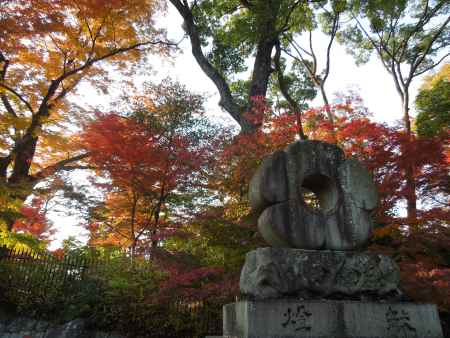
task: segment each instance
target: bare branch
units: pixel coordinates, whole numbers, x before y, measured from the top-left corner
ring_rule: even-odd
[[[429,9],[429,0],[426,0],[424,11],[414,27],[409,33],[401,47],[402,49],[402,53],[400,57],[401,60],[404,56],[404,55],[408,49],[408,44],[413,35],[419,32],[434,16],[436,12],[440,10],[443,6],[445,2],[446,1],[442,1],[435,6],[430,12]]]
[[[322,81],[323,84],[329,76],[330,68],[330,59],[331,49],[333,42],[338,30],[339,24],[339,20],[340,14],[336,13],[333,19],[333,24],[330,39],[327,47],[326,58],[326,65],[324,75]]]
[[[7,97],[3,92],[1,95],[0,93],[0,97],[1,99],[3,104],[7,111],[12,117],[17,118],[17,115],[14,110]]]
[[[142,47],[152,45],[157,45],[164,44],[170,46],[176,46],[174,43],[160,40],[150,41],[138,43],[125,47],[115,49],[101,56],[95,58],[89,59],[82,65],[62,74],[56,79],[52,80],[46,94],[41,102],[39,111],[48,107],[48,103],[56,92],[59,86],[63,80],[88,68],[94,64],[119,54]]]
[[[299,50],[300,50],[307,55],[312,57],[311,53],[305,49],[300,46],[294,39],[290,39],[289,41],[294,48],[297,52],[299,54],[301,54]]]
[[[291,96],[288,89],[281,66],[280,57],[281,59],[281,50],[280,43],[279,40],[275,46],[276,48],[276,53],[274,58],[275,68],[277,72],[278,81],[281,93],[287,101],[291,107],[292,111],[296,114],[298,127],[299,127],[299,137],[303,140],[307,139],[303,129],[301,118],[301,110],[299,106],[295,100]]]
[[[370,43],[376,51],[383,65],[387,71],[391,74],[392,74],[392,69],[391,65],[387,64],[383,57],[382,49],[379,46],[372,38],[364,27],[355,15],[352,13],[353,20],[354,19],[357,23],[358,27],[362,30],[364,34],[369,41]],[[389,53],[389,51],[386,52]]]
[[[84,153],[58,162],[54,164],[43,169],[34,175],[33,174],[32,180],[37,181],[44,179],[58,171],[63,170],[87,169],[93,169],[89,166],[68,166],[68,165],[86,158],[90,156],[90,153]]]
[[[314,77],[316,77],[317,71],[317,60],[316,56],[314,52],[312,41],[312,31],[309,31],[309,42],[310,52],[313,59],[313,71]]]
[[[427,46],[421,57],[420,56],[412,66],[410,70],[410,78],[414,77],[414,73],[415,73],[417,69],[424,60],[429,52],[432,46],[432,45],[443,31],[447,25],[450,21],[450,16],[447,17],[447,18],[441,26],[434,35],[429,41]]]
[[[1,93],[0,96],[4,106],[9,114],[13,117],[17,118],[17,116],[14,110],[7,97],[4,93]],[[0,80],[3,82],[5,80],[7,71],[9,64],[9,60],[6,60],[1,52],[0,53],[0,63],[3,62],[3,66],[1,71],[0,74]]]
[[[429,66],[418,72],[414,73],[414,77],[415,77],[419,76],[428,71],[432,69],[438,65],[448,57],[450,56],[450,52],[443,56],[436,62]]]
[[[5,89],[15,95],[21,102],[25,104],[29,111],[33,114],[34,114],[34,112],[29,102],[20,94],[15,90],[7,85],[3,83],[0,83],[0,87],[4,88]]]

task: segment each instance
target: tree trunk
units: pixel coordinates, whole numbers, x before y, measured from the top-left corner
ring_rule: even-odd
[[[405,175],[406,183],[408,188],[406,197],[407,203],[407,215],[408,219],[413,221],[417,219],[417,205],[416,184],[414,172],[414,165],[409,165],[405,170]]]
[[[412,162],[406,166],[405,171],[405,177],[407,188],[406,196],[405,196],[407,203],[407,216],[409,220],[413,220],[417,219],[417,198],[416,189],[417,187],[415,177],[415,166]],[[404,94],[402,98],[403,117],[404,121],[407,138],[407,142],[404,146],[408,147],[410,142],[414,142],[413,141],[414,136],[412,132],[409,111],[409,88],[405,87],[403,91]],[[407,153],[404,150],[403,153]]]
[[[334,118],[330,107],[328,98],[326,94],[325,88],[324,88],[323,84],[319,84],[320,91],[322,96],[325,107],[326,112],[327,116],[330,121],[330,122],[334,127]]]
[[[409,89],[407,86],[404,90],[404,94],[402,99],[403,117],[406,132],[409,139],[411,139],[412,135],[411,124],[409,112]]]
[[[296,122],[298,129],[298,135],[300,140],[306,140],[307,136],[305,135],[302,123],[301,117],[302,113],[299,105],[292,97],[289,92],[287,84],[284,77],[283,71],[280,60],[281,54],[281,50],[280,43],[278,40],[275,45],[276,49],[276,53],[274,57],[274,61],[275,67],[277,73],[278,83],[280,90],[283,96],[289,104],[292,111],[296,117]]]
[[[131,260],[134,260],[136,253],[136,241],[137,240],[133,239],[130,247],[130,254]]]
[[[23,181],[27,181],[32,160],[34,156],[38,139],[37,137],[28,135],[24,137],[21,145],[20,145],[15,153],[13,172],[9,179],[9,183],[18,184],[22,183]]]
[[[279,13],[281,0],[265,0],[256,2],[250,1],[246,2],[247,10],[251,11],[255,18],[257,27],[255,28],[258,35],[258,39],[249,92],[248,91],[249,102],[244,106],[239,105],[234,98],[228,83],[221,73],[208,59],[203,52],[202,48],[201,37],[197,28],[194,15],[187,1],[177,0],[170,0],[184,20],[183,27],[190,38],[192,50],[192,54],[203,71],[213,82],[220,94],[220,100],[219,105],[230,114],[233,119],[239,124],[243,133],[251,133],[257,130],[262,124],[259,118],[256,122],[246,118],[245,113],[251,112],[254,105],[252,101],[252,97],[259,96],[265,97],[267,92],[268,82],[272,71],[271,62],[271,55],[279,34],[276,24]]]
[[[8,231],[12,231],[15,221],[19,218],[17,213],[19,212],[18,208],[23,205],[28,196],[30,195],[33,188],[33,184],[27,180],[23,179],[22,182],[16,184],[12,183],[6,183],[5,186],[6,191],[3,193],[7,194],[7,200],[12,204],[16,206],[10,212],[7,205],[5,210],[0,210],[0,220],[4,222]]]
[[[131,258],[133,259],[135,255],[137,239],[136,237],[135,228],[136,208],[138,200],[135,194],[133,192],[133,198],[131,212],[130,228],[131,240],[132,241],[131,246]]]
[[[261,97],[265,98],[267,93],[268,83],[270,77],[272,72],[272,66],[271,68],[272,59],[271,55],[275,45],[276,41],[271,40],[266,37],[262,37],[264,38],[258,43],[256,55],[254,65],[249,93],[250,100],[248,109],[250,112],[254,108],[254,104],[252,100],[255,97]],[[262,120],[254,124],[253,129],[256,129],[260,127],[262,123]],[[253,131],[251,130],[241,130],[244,132]]]
[[[254,107],[252,100],[255,97],[266,97],[269,79],[273,71],[272,66],[272,52],[278,41],[279,32],[277,32],[276,24],[280,9],[281,1],[277,0],[274,1],[266,0],[256,5],[257,8],[253,10],[257,23],[257,30],[259,33],[259,39],[256,48],[256,53],[254,62],[250,87],[249,92],[249,99],[250,99],[248,111],[252,111]],[[261,119],[254,123],[253,129],[255,130],[261,127],[263,120]]]
[[[335,129],[335,122],[334,118],[333,113],[329,104],[328,98],[323,83],[320,83],[319,86],[324,103],[326,113],[331,125],[331,132],[333,141],[336,145],[337,141],[337,137]]]

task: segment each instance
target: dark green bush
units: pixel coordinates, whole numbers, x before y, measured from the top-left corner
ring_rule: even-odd
[[[76,278],[63,278],[64,283],[53,283],[48,277],[48,268],[43,265],[24,264],[20,266],[6,263],[0,260],[0,283],[5,302],[16,309],[20,314],[53,321],[64,322],[77,318],[85,318],[92,329],[121,332],[133,337],[200,337],[210,334],[218,334],[221,330],[221,303],[191,303],[180,300],[175,294],[170,298],[162,298],[159,286],[168,277],[155,269],[149,261],[141,258],[130,259],[129,257],[109,255],[108,257],[98,258],[85,272],[82,279]]]

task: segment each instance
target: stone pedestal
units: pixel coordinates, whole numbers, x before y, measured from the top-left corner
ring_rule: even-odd
[[[346,301],[307,301],[285,300],[266,300],[264,301],[243,301],[225,305],[223,309],[224,314],[224,337],[253,338],[354,338],[443,338],[442,332],[436,307],[430,304],[390,303],[370,303]]]
[[[360,252],[317,250],[308,250],[285,248],[272,248],[268,247],[257,249],[247,253],[245,263],[241,273],[240,284],[241,292],[252,299],[269,299],[291,297],[306,299],[313,294],[317,298],[329,297],[334,295],[349,296],[359,299],[367,295],[379,299],[394,294],[398,291],[400,276],[398,267],[389,257],[371,252]]]

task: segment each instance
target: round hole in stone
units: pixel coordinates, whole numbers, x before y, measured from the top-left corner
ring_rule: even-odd
[[[314,174],[306,177],[303,181],[301,187],[301,191],[302,197],[306,205],[313,210],[317,211],[328,212],[334,209],[336,205],[338,197],[337,189],[334,180],[327,176],[320,174]]]
[[[303,200],[306,204],[306,205],[312,209],[317,211],[321,210],[320,202],[319,199],[316,194],[312,191],[302,186],[302,192]]]

